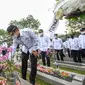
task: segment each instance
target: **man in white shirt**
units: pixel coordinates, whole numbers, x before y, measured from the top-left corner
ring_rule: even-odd
[[[37,37],[36,37],[34,32],[31,30],[27,28],[25,29],[19,30],[19,28],[17,26],[11,25],[9,26],[8,26],[7,30],[10,36],[12,36],[13,40],[13,43],[12,48],[15,50],[18,44],[22,45],[22,78],[26,80],[27,67],[28,63],[27,60],[28,62],[29,56],[29,52],[30,54],[31,62],[31,66],[30,79],[30,83],[33,85],[35,85],[35,80],[37,69],[37,61],[38,51],[37,53],[38,45],[38,41]]]
[[[63,51],[63,44],[62,39],[58,38],[58,35],[56,33],[54,36],[55,38],[53,40],[53,49],[55,50],[57,57],[58,60],[60,60],[59,55],[60,55],[62,61],[64,61],[63,56],[64,58]]]
[[[80,53],[83,59],[85,56],[85,28],[82,28],[80,31],[81,33],[79,37],[79,43]]]
[[[45,58],[47,60],[47,66],[50,66],[50,58],[47,54],[47,52],[50,48],[50,38],[45,35],[44,34],[42,29],[39,29],[39,39],[38,37],[39,41],[39,48],[41,52],[43,65],[46,65],[46,63]]]
[[[71,55],[73,57],[73,61],[76,62],[80,62],[81,64],[81,56],[79,54],[79,39],[75,33],[75,36],[74,35],[74,34],[70,36],[73,38],[70,40],[70,43]]]

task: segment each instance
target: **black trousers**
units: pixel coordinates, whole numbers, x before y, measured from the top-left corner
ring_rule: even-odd
[[[29,51],[27,54],[23,52],[22,53],[22,66],[21,70],[22,74],[22,78],[26,80],[27,68],[29,56]]]
[[[61,57],[61,60],[64,61],[63,56],[64,58],[63,54],[63,50],[55,50],[56,54],[58,60],[60,60]],[[60,55],[60,58],[59,57]]]
[[[35,79],[37,71],[37,57],[36,57],[32,54],[30,55],[31,63],[31,69],[30,76],[29,80],[30,78],[30,83],[34,85],[35,85]],[[22,78],[26,80],[27,68],[29,56],[29,51],[27,54],[23,52],[22,53],[22,70],[21,68],[22,74]]]
[[[71,56],[73,57],[73,61],[76,62],[80,62],[81,64],[81,57],[79,51],[80,50],[71,50]]]
[[[46,52],[42,51],[41,53],[43,65],[46,66],[46,64],[45,57],[47,61],[47,66],[51,67],[50,66],[50,57],[46,55]]]
[[[34,85],[35,85],[35,80],[37,72],[37,56],[35,56],[32,54],[30,55],[31,63],[31,67],[30,78],[29,79],[31,84]]]
[[[85,56],[85,49],[81,49],[83,50],[80,50],[80,55],[83,59]]]

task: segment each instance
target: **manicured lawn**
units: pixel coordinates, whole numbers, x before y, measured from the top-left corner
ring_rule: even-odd
[[[83,71],[79,70],[77,70],[69,68],[64,67],[60,67],[61,70],[63,70],[76,73],[80,74],[85,75],[85,71],[81,70]],[[56,66],[52,65],[53,68],[56,68]]]
[[[68,68],[62,67],[60,67],[61,70],[65,70],[71,72],[77,73],[80,74],[85,75],[85,71],[76,70]]]

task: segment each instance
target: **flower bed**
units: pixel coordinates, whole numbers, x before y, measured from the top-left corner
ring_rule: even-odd
[[[12,51],[12,49],[10,48],[6,48],[0,47],[0,85],[21,85],[18,79],[18,77],[17,79],[15,75],[13,75],[13,71],[16,71],[14,70],[16,67],[10,59],[9,61],[9,55]],[[5,51],[5,53],[3,56],[3,51]]]
[[[71,82],[72,82],[74,75],[71,74],[64,71],[62,71],[58,69],[54,69],[52,68],[39,65],[37,67],[38,71],[51,75],[65,80]]]

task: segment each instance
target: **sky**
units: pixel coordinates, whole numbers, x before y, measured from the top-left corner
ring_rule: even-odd
[[[44,29],[45,32],[47,32],[52,21],[54,15],[52,11],[52,7],[53,8],[55,4],[55,0],[0,0],[0,29],[5,29],[5,31],[8,25],[11,20],[20,20],[22,18],[26,17],[30,14],[34,16],[34,18],[39,20],[41,24],[40,28],[43,29]],[[57,30],[56,31],[57,33],[62,34],[64,33],[65,29],[65,21],[63,20],[62,22],[61,20]]]

